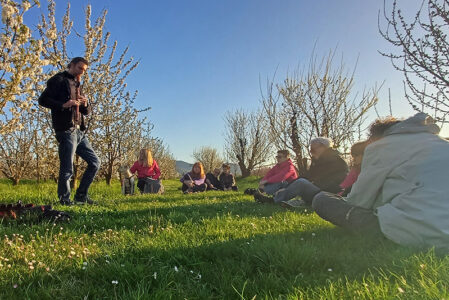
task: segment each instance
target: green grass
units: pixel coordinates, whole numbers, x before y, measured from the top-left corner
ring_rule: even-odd
[[[322,220],[310,210],[292,212],[276,206],[256,204],[251,197],[239,192],[209,192],[200,194],[184,195],[178,190],[179,181],[164,181],[167,193],[160,195],[121,196],[118,182],[109,187],[102,183],[94,183],[91,189],[91,197],[100,203],[96,206],[61,207],[53,203],[55,208],[69,211],[73,219],[68,223],[45,222],[38,224],[14,222],[3,222],[0,228],[0,299],[262,299],[449,299],[449,256],[429,250],[422,251],[396,245],[386,239],[349,234]],[[56,185],[51,182],[39,184],[29,182],[13,187],[6,181],[0,181],[1,202],[50,203],[56,198]],[[238,181],[241,190],[258,185],[256,177]]]

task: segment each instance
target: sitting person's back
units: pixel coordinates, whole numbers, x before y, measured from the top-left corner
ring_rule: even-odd
[[[346,199],[327,193],[319,193],[313,200],[313,207],[318,215],[336,225],[355,230],[374,230],[381,231],[387,238],[404,245],[432,246],[449,250],[449,186],[447,181],[449,177],[449,143],[438,136],[439,129],[428,116],[423,113],[419,113],[405,121],[387,120],[377,120],[370,128],[370,139],[375,140],[366,149],[364,154],[361,172],[351,191]]]
[[[138,180],[137,186],[141,193],[163,193],[164,189],[159,179],[161,172],[156,160],[153,159],[150,149],[141,149],[139,154],[139,158],[133,165],[130,169],[130,172],[133,173],[137,172]]]

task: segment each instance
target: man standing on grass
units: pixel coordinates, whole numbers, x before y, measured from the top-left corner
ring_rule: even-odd
[[[81,57],[74,57],[68,65],[68,70],[59,73],[50,78],[47,82],[47,87],[39,98],[40,105],[51,109],[52,123],[55,132],[56,138],[59,144],[58,149],[60,161],[60,167],[57,192],[59,200],[62,205],[70,205],[74,204],[70,200],[70,180],[73,174],[73,164],[75,153],[87,162],[88,166],[82,178],[74,198],[75,203],[82,204],[93,204],[93,202],[88,196],[88,190],[100,166],[99,159],[93,150],[84,132],[86,129],[84,115],[88,114],[90,110],[87,98],[80,94],[80,80],[82,75],[86,72],[88,65],[88,61]]]

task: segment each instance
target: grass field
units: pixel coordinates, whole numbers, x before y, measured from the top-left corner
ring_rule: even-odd
[[[73,217],[69,223],[44,222],[39,224],[11,222],[3,222],[0,228],[0,299],[241,299],[449,299],[449,256],[429,250],[420,250],[400,247],[385,239],[349,234],[322,220],[310,210],[289,211],[277,206],[258,204],[241,192],[210,192],[199,194],[184,195],[178,190],[179,181],[164,181],[167,193],[159,195],[122,196],[117,181],[110,188],[103,183],[95,183],[91,189],[91,197],[99,202],[97,206],[53,207],[68,211]],[[11,203],[21,200],[25,203],[48,204],[56,198],[56,185],[52,183],[37,184],[29,181],[14,187],[6,181],[0,181],[1,201]],[[258,185],[256,177],[238,181],[240,190]]]

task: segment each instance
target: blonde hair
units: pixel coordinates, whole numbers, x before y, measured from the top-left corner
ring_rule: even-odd
[[[138,160],[139,164],[145,167],[151,167],[153,164],[153,159],[151,151],[148,149],[141,149],[139,154],[139,158]]]

